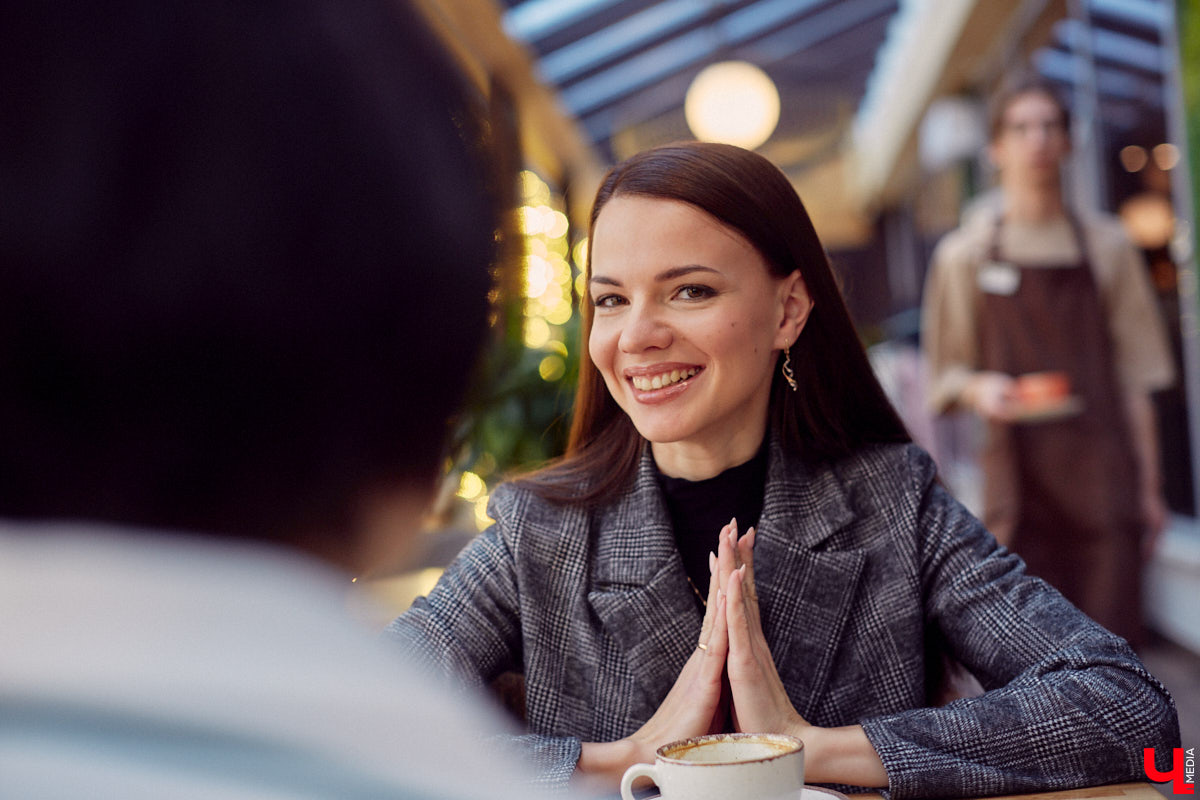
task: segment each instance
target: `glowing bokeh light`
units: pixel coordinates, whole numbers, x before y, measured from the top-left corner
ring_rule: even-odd
[[[457,495],[462,498],[468,500],[473,500],[485,492],[486,486],[481,477],[476,473],[469,471],[464,471],[460,477],[460,483]]]
[[[474,501],[474,516],[476,525],[478,530],[482,531],[492,524],[492,519],[488,516],[487,507],[490,497],[486,494],[481,496]]]
[[[568,256],[579,266],[586,257],[587,239],[581,239],[572,249],[569,238],[571,231],[570,221],[564,210],[562,197],[553,193],[546,182],[530,169],[520,173],[520,205],[515,212],[515,221],[522,235],[525,255],[520,264],[523,295],[523,341],[526,349],[546,351],[536,357],[538,377],[552,384],[564,378],[568,368],[568,349],[563,340],[568,335],[562,327],[570,322],[575,310],[571,299],[576,273]],[[477,455],[471,469],[460,474],[456,495],[464,501],[472,503],[475,523],[480,531],[492,523],[485,509],[489,497],[487,481],[497,472],[497,458],[486,451]],[[489,298],[494,302],[501,301],[499,294]]]
[[[558,326],[565,325],[573,315],[573,310],[569,302],[563,302],[558,305],[549,312],[546,316],[546,320],[550,323]]]
[[[523,170],[520,175],[522,197],[528,203],[534,205],[544,205],[550,202],[550,191],[548,185],[535,173],[529,170]]]
[[[551,339],[551,332],[550,327],[546,320],[540,317],[527,317],[525,321],[524,332],[524,338],[526,346],[535,349],[543,348]]]
[[[554,273],[552,266],[546,259],[536,255],[531,254],[526,257],[526,289],[525,293],[527,298],[536,298],[542,296],[552,284]]]
[[[1124,168],[1127,172],[1134,173],[1139,171],[1145,167],[1148,160],[1148,156],[1145,149],[1137,145],[1128,145],[1120,150],[1119,154],[1119,158]]]
[[[778,91],[769,76],[755,65],[742,61],[727,61],[709,65],[698,74],[687,91],[685,98],[685,118],[692,132],[703,141],[729,143],[752,150],[768,139],[778,123],[780,112],[780,100]]]
[[[563,358],[556,354],[551,354],[542,359],[538,368],[539,374],[544,381],[553,382],[562,378],[566,371],[566,364]]]
[[[548,218],[549,221],[544,230],[547,236],[554,240],[560,239],[565,237],[569,229],[569,222],[565,214],[560,211],[552,210]]]
[[[524,283],[526,327],[524,333],[526,346],[534,349],[545,348],[548,343],[562,338],[560,327],[568,323],[574,314],[571,292],[575,272],[566,258],[572,251],[567,240],[570,229],[569,219],[563,211],[553,206],[559,202],[542,180],[527,169],[522,175],[522,194],[525,204],[518,211],[519,223],[525,238]],[[586,254],[586,239],[581,247],[577,244],[573,255]]]
[[[1179,149],[1173,144],[1169,143],[1161,143],[1153,148],[1152,154],[1155,162],[1158,167],[1164,171],[1173,169],[1179,163],[1180,157]]]

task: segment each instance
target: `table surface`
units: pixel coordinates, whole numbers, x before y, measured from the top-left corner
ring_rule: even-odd
[[[1163,795],[1158,792],[1151,783],[1135,782],[1100,786],[1069,790],[1007,796],[1002,798],[991,798],[995,800],[1089,800],[1095,799],[1138,800],[1163,800]],[[875,800],[882,797],[876,793],[850,795],[851,800]]]

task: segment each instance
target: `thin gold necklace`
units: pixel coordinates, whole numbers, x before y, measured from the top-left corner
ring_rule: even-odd
[[[691,576],[686,576],[689,585],[696,596],[700,601],[703,607],[706,608],[707,604],[706,598],[702,595],[690,577]]]

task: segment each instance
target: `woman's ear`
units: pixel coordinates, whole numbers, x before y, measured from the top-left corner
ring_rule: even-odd
[[[800,335],[814,306],[799,268],[784,279],[780,288],[783,313],[777,334],[775,345],[778,349],[784,349],[791,346]]]

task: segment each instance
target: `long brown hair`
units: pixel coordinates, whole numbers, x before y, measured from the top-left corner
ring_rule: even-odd
[[[836,460],[872,443],[912,441],[876,379],[852,323],[824,251],[801,200],[784,174],[764,157],[736,146],[686,141],[647,150],[610,169],[598,191],[589,221],[592,234],[601,209],[615,196],[632,195],[680,201],[701,209],[740,234],[760,252],[774,276],[782,278],[799,269],[815,307],[790,351],[799,391],[792,392],[777,369],[770,390],[769,423],[787,449],[810,461]],[[591,505],[605,501],[623,490],[630,482],[645,441],[609,393],[598,370],[587,356],[582,359],[566,456],[520,481],[551,502]],[[583,302],[582,344],[586,348],[594,317],[590,302]],[[589,255],[586,276],[592,275]]]

